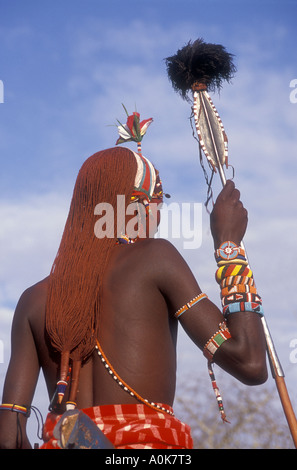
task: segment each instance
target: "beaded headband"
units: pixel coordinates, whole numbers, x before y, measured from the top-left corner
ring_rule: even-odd
[[[156,172],[152,164],[148,159],[137,153],[133,152],[137,163],[137,170],[135,178],[134,189],[133,194],[134,198],[136,196],[145,194],[150,201],[152,198],[156,182]]]

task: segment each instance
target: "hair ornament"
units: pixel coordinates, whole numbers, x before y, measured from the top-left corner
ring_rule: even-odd
[[[151,118],[140,121],[140,114],[135,111],[131,116],[123,104],[122,105],[127,115],[127,120],[126,124],[122,124],[118,119],[119,126],[118,127],[119,137],[116,143],[116,145],[132,141],[136,142],[138,145],[138,152],[141,153],[141,142],[148,129],[149,125],[153,122],[153,118]]]

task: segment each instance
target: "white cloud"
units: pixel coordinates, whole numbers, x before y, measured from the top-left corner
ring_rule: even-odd
[[[1,283],[0,296],[0,303],[5,306],[15,303],[24,289],[48,275],[50,269],[55,256],[66,219],[69,203],[63,195],[51,193],[43,195],[32,194],[28,195],[27,199],[17,202],[2,201],[0,205],[0,216],[1,220],[0,235],[0,263],[1,267],[0,274]]]

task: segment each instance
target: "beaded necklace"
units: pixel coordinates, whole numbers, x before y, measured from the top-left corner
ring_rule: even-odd
[[[124,234],[117,238],[116,243],[117,245],[124,244],[134,244],[138,239],[138,237],[137,237],[134,239],[129,238],[128,236]]]

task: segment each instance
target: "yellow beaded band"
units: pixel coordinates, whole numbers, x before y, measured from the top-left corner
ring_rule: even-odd
[[[7,404],[5,403],[0,405],[0,411],[2,410],[6,410],[24,414],[27,417],[31,416],[30,415],[30,408],[27,408],[27,407],[14,404]]]
[[[247,266],[239,264],[239,265],[231,263],[231,264],[220,266],[216,272],[216,280],[219,284],[221,282],[223,278],[228,277],[238,276],[251,277],[253,276],[253,273],[251,269]]]
[[[230,264],[244,265],[246,266],[248,265],[248,261],[247,260],[243,260],[239,258],[235,258],[237,259],[227,260],[222,260],[217,262],[217,266],[224,266]]]

